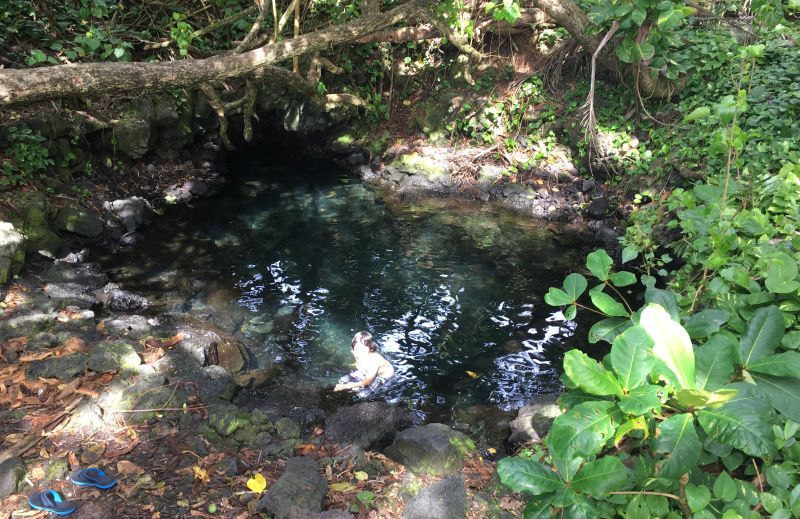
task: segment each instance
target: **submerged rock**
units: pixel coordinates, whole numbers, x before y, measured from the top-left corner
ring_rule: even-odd
[[[276,483],[270,487],[262,498],[257,503],[256,510],[269,513],[274,519],[289,519],[293,506],[305,512],[320,513],[322,508],[322,502],[327,491],[327,481],[320,473],[318,463],[312,457],[293,457],[287,461],[285,470]]]
[[[430,486],[423,488],[418,495],[407,502],[402,518],[407,519],[465,519],[468,507],[464,478],[460,475],[452,475]]]
[[[82,286],[87,290],[94,290],[100,288],[108,283],[108,276],[100,269],[99,265],[92,263],[87,263],[73,264],[66,261],[57,260],[50,266],[45,275],[45,279],[52,283],[70,283]]]
[[[438,476],[454,473],[460,471],[464,453],[475,450],[475,444],[465,435],[454,430],[443,424],[433,423],[425,426],[413,427],[397,433],[392,444],[384,451],[388,456],[399,463],[405,465],[408,470],[418,475],[428,474]]]
[[[145,298],[122,289],[116,283],[109,283],[94,293],[111,311],[130,312],[136,312],[146,309],[150,306],[150,302]]]
[[[327,440],[336,443],[352,445],[358,449],[365,450],[373,448],[380,448],[386,445],[397,431],[410,424],[410,415],[397,407],[381,401],[374,402],[365,402],[339,409],[325,420],[325,434]]]
[[[100,300],[87,290],[85,286],[75,283],[48,283],[43,287],[44,294],[51,299],[57,301],[60,306],[74,306],[84,309],[91,309],[99,307],[102,304]]]

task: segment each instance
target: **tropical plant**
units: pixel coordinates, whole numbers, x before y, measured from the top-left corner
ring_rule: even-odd
[[[599,362],[575,349],[565,354],[563,381],[568,390],[558,400],[565,413],[555,419],[539,454],[506,458],[497,464],[501,480],[513,490],[532,495],[524,517],[548,517],[557,512],[567,517],[725,517],[759,517],[759,509],[784,518],[800,512],[800,447],[796,441],[800,422],[800,352],[786,350],[784,313],[775,305],[757,308],[741,333],[727,327],[729,315],[725,310],[709,309],[690,315],[682,314],[675,296],[669,291],[647,287],[644,306],[635,312],[616,289],[635,283],[633,272],[612,272],[612,259],[602,250],[587,256],[586,269],[601,282],[587,291],[588,281],[584,274],[569,274],[560,288],[550,288],[545,302],[564,308],[567,319],[583,307],[606,317],[590,330],[590,337],[611,343],[611,351]],[[580,301],[586,293],[592,303]]]

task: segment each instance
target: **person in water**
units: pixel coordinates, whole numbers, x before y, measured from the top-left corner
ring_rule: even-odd
[[[357,371],[340,379],[340,383],[336,384],[333,391],[340,391],[350,389],[359,389],[366,388],[375,383],[376,386],[386,381],[394,375],[394,369],[389,361],[377,352],[377,345],[371,334],[364,330],[355,334],[352,340],[351,347],[352,353],[355,359],[355,364]]]

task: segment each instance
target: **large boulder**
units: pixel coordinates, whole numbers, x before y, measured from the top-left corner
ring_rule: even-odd
[[[511,423],[511,434],[508,441],[509,445],[513,447],[539,441],[547,434],[554,419],[562,413],[557,403],[559,394],[537,395],[526,405],[520,409],[517,416]]]
[[[0,285],[4,284],[17,274],[21,268],[25,257],[25,240],[23,235],[19,232],[15,230],[13,224],[0,221]]]
[[[87,209],[76,203],[69,202],[60,208],[55,219],[54,224],[55,228],[62,231],[66,231],[86,237],[90,238],[94,238],[103,233],[103,223],[98,217]]]
[[[130,197],[129,198],[116,200],[104,203],[103,208],[111,217],[123,227],[126,233],[134,232],[142,226],[149,223],[153,213],[153,209],[150,203],[142,197]]]
[[[475,444],[465,435],[450,428],[443,424],[434,423],[424,426],[412,427],[396,434],[393,443],[384,451],[391,459],[406,466],[408,470],[417,475],[429,475],[440,476],[458,472],[461,468],[463,457],[466,453],[475,450]]]
[[[402,519],[465,519],[468,507],[467,497],[464,478],[460,475],[452,475],[428,487],[423,488],[416,496],[406,503]]]
[[[17,229],[22,231],[26,238],[25,247],[25,252],[36,252],[42,250],[53,253],[59,249],[62,243],[62,239],[49,228],[50,208],[48,200],[45,194],[37,191],[21,192],[15,197],[14,204],[17,211],[8,216]]]
[[[365,402],[339,409],[325,420],[325,434],[327,440],[336,443],[351,445],[360,450],[368,450],[385,446],[397,431],[410,424],[410,415],[396,406],[380,401],[374,402]]]
[[[320,513],[322,509],[322,503],[327,490],[327,481],[321,474],[317,463],[312,457],[293,457],[288,460],[284,471],[275,484],[271,486],[257,504],[256,510],[268,512],[274,519],[288,519],[293,507],[312,513]]]
[[[91,293],[83,286],[76,283],[47,283],[43,288],[44,294],[50,299],[58,303],[58,307],[75,306],[84,309],[92,309],[97,308],[101,305],[101,301]]]

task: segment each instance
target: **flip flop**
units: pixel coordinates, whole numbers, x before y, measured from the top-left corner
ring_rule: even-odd
[[[71,474],[70,479],[74,484],[81,486],[92,486],[101,489],[109,489],[116,485],[117,481],[116,479],[108,475],[98,468],[79,469]]]
[[[47,511],[60,516],[65,516],[70,514],[76,510],[77,506],[73,503],[63,499],[61,495],[57,492],[52,490],[46,490],[41,492],[35,492],[30,495],[28,500],[29,504],[32,509]]]

